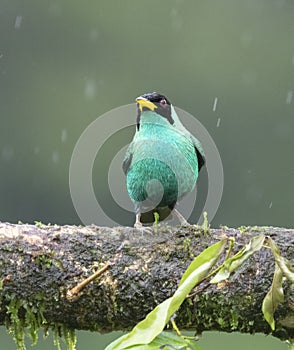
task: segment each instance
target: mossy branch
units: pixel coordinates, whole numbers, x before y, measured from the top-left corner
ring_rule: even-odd
[[[0,324],[26,325],[34,337],[34,328],[40,327],[67,330],[80,329],[104,332],[130,329],[158,304],[173,294],[184,271],[195,256],[225,235],[236,241],[231,252],[236,252],[259,232],[269,236],[275,241],[284,257],[293,262],[294,258],[294,230],[269,227],[253,227],[206,229],[205,235],[202,227],[157,227],[154,234],[142,234],[142,231],[126,227],[111,228],[92,226],[87,227],[34,225],[0,223]],[[271,285],[274,271],[275,261],[269,249],[263,249],[254,255],[238,270],[227,281],[212,285],[206,280],[193,291],[181,307],[176,316],[177,325],[181,329],[192,329],[199,333],[205,330],[216,330],[228,332],[237,331],[247,333],[261,332],[267,334],[271,332],[270,327],[264,319],[261,309],[263,300]],[[294,325],[293,290],[288,282],[284,282],[285,298],[275,313],[276,329],[273,335],[283,340],[294,338]],[[83,288],[77,298],[68,298],[68,291],[97,271],[97,278]],[[29,325],[30,319],[34,325]]]

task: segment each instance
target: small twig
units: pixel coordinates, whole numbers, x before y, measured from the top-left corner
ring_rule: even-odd
[[[91,282],[97,278],[105,272],[111,265],[115,264],[118,259],[121,255],[120,253],[123,247],[125,246],[126,242],[123,242],[119,247],[117,250],[117,253],[112,260],[107,262],[103,267],[87,278],[81,282],[73,288],[67,292],[66,296],[69,301],[73,301],[79,299],[79,293]]]
[[[105,272],[113,263],[109,262],[107,262],[103,267],[87,278],[81,282],[73,288],[67,292],[67,299],[71,301],[73,300],[77,300],[79,297],[79,293],[91,282],[97,278]]]
[[[201,284],[197,286],[194,288],[192,293],[188,294],[186,298],[191,298],[200,293],[201,293],[211,285],[210,282],[207,282],[206,285],[205,284],[202,288],[198,288],[202,285]],[[205,280],[201,282],[201,283],[205,282]]]
[[[170,321],[172,326],[174,330],[177,334],[179,336],[184,339],[192,340],[196,341],[200,339],[199,338],[198,336],[187,336],[182,333],[179,329],[174,320],[172,320]]]
[[[177,326],[174,320],[171,320],[171,324],[173,328],[177,334],[178,336],[183,337],[183,335]]]

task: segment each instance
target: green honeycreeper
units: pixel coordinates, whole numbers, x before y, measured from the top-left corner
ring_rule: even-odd
[[[132,141],[127,150],[123,163],[123,169],[125,174],[128,193],[134,204],[136,217],[135,228],[141,228],[144,215],[159,213],[161,219],[161,213],[169,213],[165,217],[172,212],[176,215],[182,224],[187,224],[186,220],[175,208],[176,203],[188,193],[192,191],[196,183],[199,171],[205,162],[204,152],[200,143],[181,123],[170,101],[164,95],[154,92],[143,94],[137,98],[137,121],[136,132]]]

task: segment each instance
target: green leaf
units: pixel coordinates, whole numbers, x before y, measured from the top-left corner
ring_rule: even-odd
[[[281,256],[281,253],[276,243],[269,237],[267,237],[269,244],[270,247],[275,258],[276,263],[277,263],[285,276],[291,283],[294,283],[294,269],[292,265],[291,267],[290,261],[285,258]]]
[[[262,309],[263,314],[266,320],[270,326],[273,331],[275,328],[274,313],[277,307],[284,299],[284,295],[282,285],[283,273],[279,265],[276,262],[275,266],[275,270],[273,279],[271,287],[269,291],[263,300]]]
[[[253,254],[261,249],[264,243],[265,237],[262,233],[262,235],[256,236],[251,239],[249,243],[233,256],[225,261],[220,269],[216,275],[212,278],[211,283],[218,283],[228,278],[229,278],[230,274],[239,267]]]
[[[292,283],[294,283],[294,269],[288,260],[282,256],[280,251],[276,243],[269,237],[267,237],[268,243],[269,241],[269,246],[274,256],[275,260],[275,270],[272,284],[270,289],[263,301],[262,311],[266,320],[269,324],[272,330],[275,330],[274,312],[280,303],[284,301],[284,296],[282,284],[283,276],[284,276]]]
[[[205,278],[212,267],[216,263],[224,249],[227,241],[226,238],[209,247],[196,257],[190,265],[183,275],[178,288],[172,297],[168,298],[148,314],[145,319],[138,323],[131,332],[119,338],[109,345],[105,350],[114,350],[128,349],[134,346],[149,344],[161,333],[172,315],[176,312],[191,290],[191,289]]]
[[[146,350],[156,350],[160,349],[165,350],[201,350],[201,349],[198,345],[195,340],[192,340],[181,337],[174,333],[165,331],[165,332],[160,333],[150,344],[136,345],[130,347],[127,349]]]

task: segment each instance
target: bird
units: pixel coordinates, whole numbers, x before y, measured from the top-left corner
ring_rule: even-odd
[[[182,225],[190,225],[187,221],[175,207],[177,203],[195,187],[199,172],[205,163],[205,155],[200,141],[186,129],[180,120],[173,106],[167,97],[157,92],[143,94],[136,98],[137,107],[136,130],[132,141],[127,148],[122,167],[126,177],[126,185],[129,196],[133,202],[136,218],[134,228],[143,228],[144,216],[150,219],[150,214],[158,213],[160,222],[171,214],[175,214]]]

